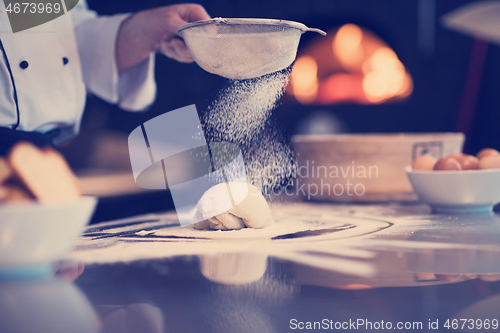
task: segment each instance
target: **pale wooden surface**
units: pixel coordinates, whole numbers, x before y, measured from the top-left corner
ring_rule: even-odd
[[[437,158],[461,152],[464,139],[463,133],[400,134],[363,134],[341,135],[305,135],[295,136],[292,140],[299,168],[299,179],[305,187],[314,190],[316,185],[320,190],[323,186],[324,191],[314,195],[315,199],[339,201],[412,201],[416,199],[411,185],[407,177],[405,169],[411,165],[414,157],[422,153],[426,149]],[[361,184],[358,189],[365,188],[365,193],[360,196],[347,194],[347,181],[351,184],[351,194],[354,185]],[[337,168],[339,177],[332,177],[333,168]],[[309,169],[309,177],[301,177],[300,170],[302,166],[302,176],[305,176],[305,170]],[[358,172],[364,169],[366,177],[359,177]],[[340,194],[341,186],[344,186],[344,193]],[[333,195],[333,189],[336,185],[337,192]],[[327,174],[324,168],[319,171],[318,167],[326,167]],[[352,173],[353,166],[356,172]]]
[[[90,195],[102,197],[122,195],[141,193],[149,190],[138,187],[135,182],[131,171],[88,170],[79,174],[78,178],[81,184],[83,195]]]

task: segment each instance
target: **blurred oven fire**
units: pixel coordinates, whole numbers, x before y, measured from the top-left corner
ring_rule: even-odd
[[[376,104],[391,101],[401,100],[410,95],[413,89],[413,81],[411,76],[405,68],[394,51],[380,38],[368,30],[353,24],[346,24],[329,32],[327,38],[323,37],[315,40],[301,52],[294,63],[289,86],[287,88],[287,93],[294,96],[297,101],[303,104],[309,104],[324,105],[347,102],[352,102],[362,104]]]

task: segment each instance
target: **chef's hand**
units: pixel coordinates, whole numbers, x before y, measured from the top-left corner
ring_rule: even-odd
[[[177,28],[181,25],[196,21],[210,19],[210,17],[202,6],[195,4],[178,4],[139,12],[131,16],[122,23],[117,39],[116,54],[116,58],[119,72],[122,72],[138,64],[148,58],[151,52],[158,50],[168,57],[178,61],[188,63],[194,60],[183,41],[177,33]]]

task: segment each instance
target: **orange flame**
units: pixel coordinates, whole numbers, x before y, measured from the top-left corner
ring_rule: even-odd
[[[376,36],[354,24],[346,24],[339,28],[336,32],[328,47],[329,51],[323,47],[325,41],[320,39],[312,51],[300,57],[295,61],[291,77],[291,92],[300,103],[307,104],[311,103],[328,104],[351,101],[362,104],[373,103],[382,103],[390,99],[407,97],[413,90],[413,80],[397,56],[395,52]]]
[[[318,88],[318,83],[317,72],[318,68],[315,59],[307,56],[304,56],[297,59],[294,64],[290,80],[293,88],[293,94],[299,102],[304,104],[311,103],[316,99]]]

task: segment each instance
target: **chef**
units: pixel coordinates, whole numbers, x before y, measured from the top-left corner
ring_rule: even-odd
[[[156,93],[154,77],[154,55],[157,51],[180,62],[193,62],[192,58],[184,43],[177,35],[177,28],[182,24],[211,18],[202,7],[195,4],[181,4],[142,11],[132,15],[128,14],[100,17],[88,9],[84,0],[80,0],[76,6],[67,13],[48,22],[26,30],[13,33],[4,3],[0,1],[0,154],[4,156],[17,141],[28,140],[40,146],[50,144],[57,145],[78,134],[87,91],[128,111],[143,110],[154,101]]]

